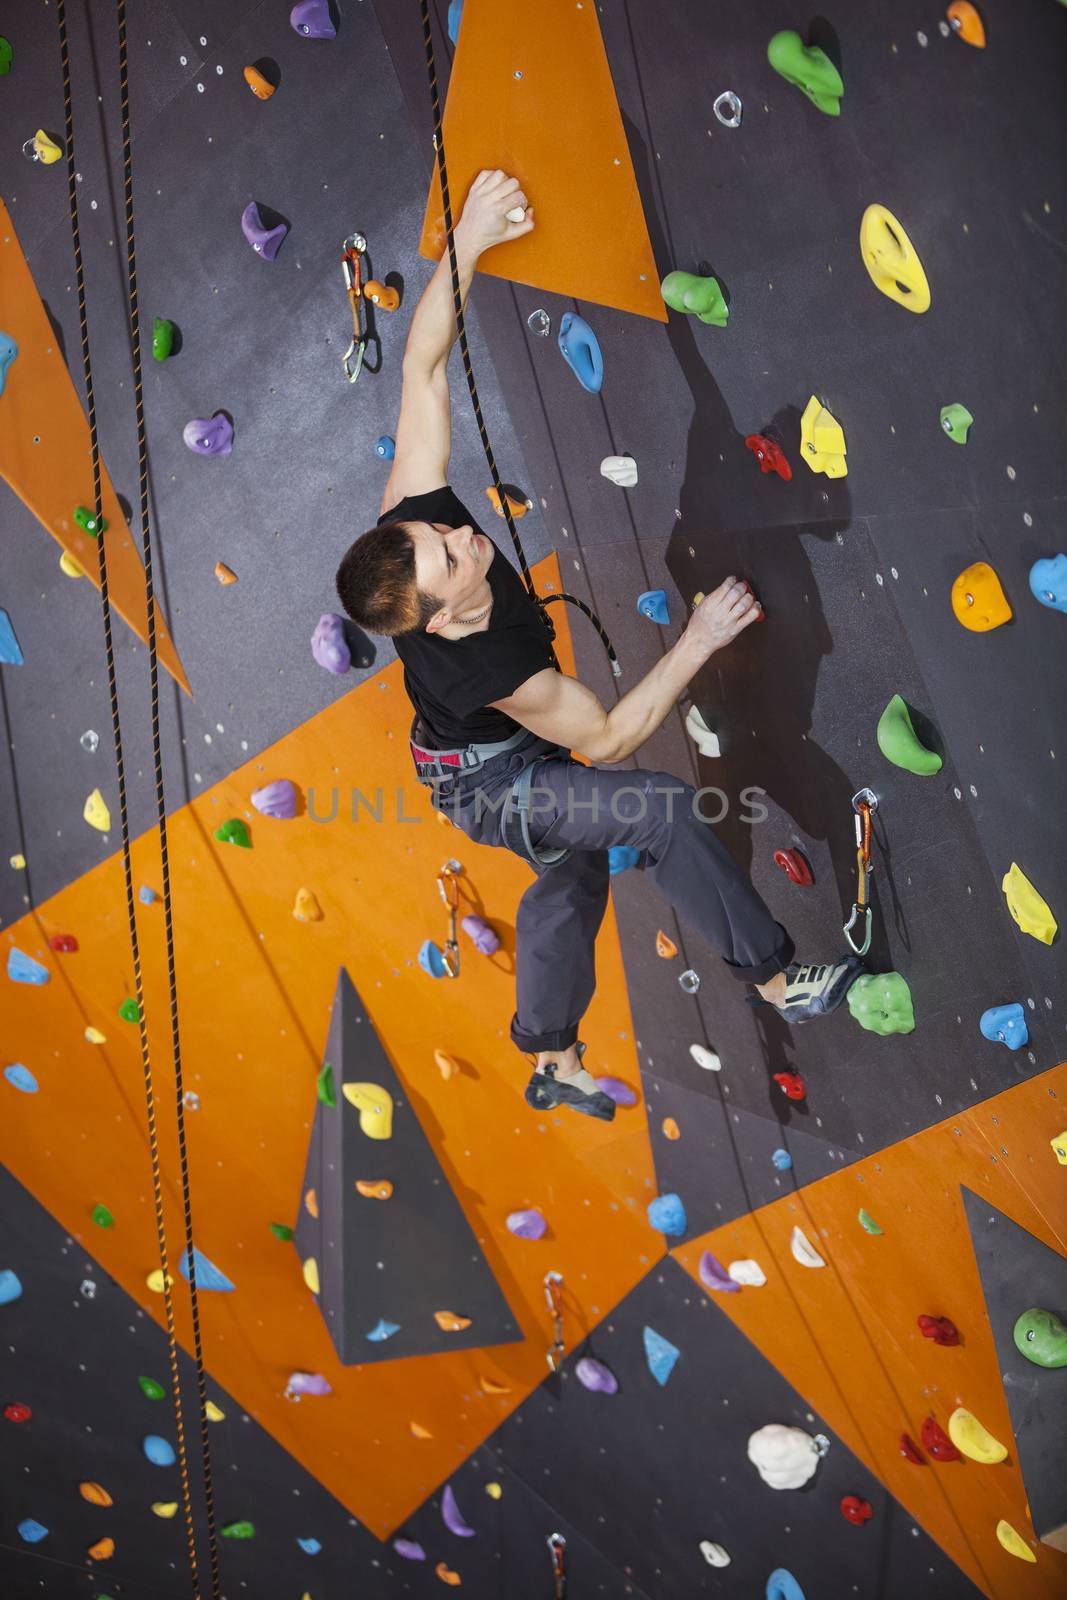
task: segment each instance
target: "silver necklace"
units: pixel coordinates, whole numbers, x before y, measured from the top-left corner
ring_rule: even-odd
[[[454,625],[465,626],[473,625],[484,619],[489,613],[492,608],[493,602],[492,599],[488,606],[480,613],[473,617],[465,619],[454,619]]]

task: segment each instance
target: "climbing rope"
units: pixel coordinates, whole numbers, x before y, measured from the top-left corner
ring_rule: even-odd
[[[441,111],[430,17],[429,0],[420,0],[427,68],[434,126],[433,139],[441,190],[458,336],[464,369],[481,440],[499,502],[512,539],[523,581],[549,632],[550,639],[555,640],[555,630],[546,608],[550,604],[562,602],[573,604],[590,620],[604,644],[614,677],[620,676],[621,669],[609,637],[597,616],[584,601],[567,593],[543,597],[537,594],[504,487],[500,479],[484,420],[467,341],[455,246],[453,221],[443,136]],[[560,670],[554,647],[550,647],[554,666]]]
[[[69,204],[91,455],[94,511],[98,529],[99,574],[108,686],[114,740],[125,888],[144,1080],[156,1227],[162,1279],[183,1508],[194,1600],[200,1600],[201,1590],[189,1473],[164,1210],[152,1067],[148,1042],[140,948],[136,921],[123,741],[119,710],[106,550],[106,530],[102,521],[102,473],[88,326],[83,255],[79,223],[70,59],[65,0],[56,0],[62,72]],[[221,1592],[206,1409],[207,1401],[199,1317],[185,1125],[167,833],[161,755],[157,645],[149,520],[148,479],[134,229],[128,59],[125,0],[117,0],[127,271],[138,444],[139,494],[144,564],[153,752],[161,859],[181,1181],[200,1424],[201,1453],[211,1566],[211,1600],[220,1600]]]

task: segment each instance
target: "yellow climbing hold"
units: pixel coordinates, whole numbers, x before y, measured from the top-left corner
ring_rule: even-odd
[[[178,1509],[178,1502],[156,1502],[151,1505],[152,1512],[158,1517],[165,1519],[170,1519],[174,1517]]]
[[[112,1498],[102,1486],[94,1482],[86,1481],[79,1484],[79,1492],[82,1498],[91,1504],[100,1506],[109,1507],[113,1504]]]
[[[60,569],[64,574],[73,579],[78,579],[85,576],[85,570],[77,560],[68,552],[64,551],[59,560]]]
[[[471,1326],[471,1319],[446,1310],[434,1312],[434,1318],[441,1330],[453,1332],[461,1331]]]
[[[1050,1141],[1051,1147],[1058,1163],[1067,1166],[1067,1130],[1057,1136]]]
[[[26,865],[26,859],[24,855],[20,853],[16,853],[9,858],[11,867],[16,870],[24,869]]]
[[[996,1439],[966,1408],[958,1407],[948,1419],[948,1432],[951,1440],[962,1453],[972,1459],[983,1464],[996,1464],[1005,1459],[1008,1453],[1007,1448]]]
[[[1057,922],[1047,904],[1017,864],[1013,862],[1001,883],[1010,913],[1021,930],[1043,943],[1051,945],[1057,931]]]
[[[205,1413],[209,1421],[214,1422],[220,1422],[225,1420],[225,1414],[217,1404],[209,1400],[205,1406]]]
[[[415,1421],[411,1421],[409,1425],[412,1435],[417,1439],[432,1439],[433,1435],[430,1431]]]
[[[925,273],[914,247],[898,220],[882,204],[869,205],[861,218],[860,247],[863,261],[874,284],[885,295],[915,313],[925,312],[931,304],[931,293]]]
[[[150,1292],[161,1295],[164,1291],[164,1281],[162,1269],[155,1269],[146,1277],[146,1285]],[[173,1278],[168,1275],[167,1282],[167,1288],[173,1287]]]
[[[495,1500],[501,1500],[503,1492],[501,1485],[495,1482],[490,1482],[485,1485],[485,1491],[489,1497]]]
[[[458,1064],[452,1057],[442,1050],[438,1049],[434,1051],[434,1060],[442,1076],[446,1081],[450,1079],[459,1071]]]
[[[101,832],[109,832],[111,825],[111,818],[109,809],[98,787],[93,790],[87,798],[83,810],[84,820],[91,826]]]
[[[812,471],[836,479],[847,475],[846,444],[842,427],[813,393],[801,417],[801,455]]]
[[[304,922],[323,920],[323,913],[314,893],[305,887],[297,889],[292,915],[295,919]]]
[[[110,1559],[115,1551],[115,1541],[109,1537],[104,1537],[89,1548],[87,1554],[90,1559],[96,1561],[102,1561]]]
[[[309,1257],[303,1263],[303,1277],[306,1285],[313,1294],[318,1295],[320,1291],[320,1282],[318,1265],[314,1257]]]
[[[53,164],[61,159],[63,152],[61,147],[42,129],[38,129],[31,141],[27,141],[27,145],[32,145],[33,153],[33,159],[44,165]]]
[[[315,1189],[311,1188],[306,1193],[304,1199],[305,1207],[310,1216],[316,1219],[319,1217],[319,1210],[317,1196]]]
[[[1036,1563],[1036,1556],[1031,1548],[1013,1526],[1007,1521],[1002,1519],[997,1523],[996,1530],[997,1539],[1004,1549],[1014,1556],[1029,1563]]]
[[[85,1030],[85,1037],[87,1041],[95,1045],[101,1045],[106,1043],[106,1036],[99,1030],[92,1026],[88,1026]]]
[[[342,1085],[344,1097],[359,1110],[361,1131],[371,1139],[386,1140],[391,1137],[392,1129],[393,1101],[387,1091],[379,1085],[372,1083],[350,1083]]]

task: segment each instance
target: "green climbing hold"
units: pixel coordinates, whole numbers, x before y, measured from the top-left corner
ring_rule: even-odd
[[[99,533],[107,531],[109,526],[108,519],[101,515],[98,520],[95,513],[82,506],[78,506],[74,513],[74,520],[77,526],[95,539]]]
[[[867,1030],[884,1036],[899,1033],[909,1033],[914,1030],[915,1020],[909,987],[903,976],[895,972],[874,975],[863,975],[853,982],[847,994],[849,1008],[854,1018]]]
[[[13,49],[7,37],[0,36],[0,76],[7,75],[10,71],[13,59]]]
[[[162,1400],[165,1396],[165,1391],[163,1386],[151,1377],[140,1376],[138,1382],[142,1392],[147,1399],[155,1401]]]
[[[270,1223],[271,1232],[279,1239],[285,1241],[289,1241],[293,1239],[294,1231],[291,1226],[281,1223]]]
[[[713,276],[703,276],[681,271],[672,271],[661,282],[661,293],[666,304],[677,311],[695,315],[705,323],[725,328],[730,314],[721,287]]]
[[[118,1014],[122,1020],[133,1023],[141,1021],[141,1013],[137,1000],[131,997],[124,1001],[119,1008]]]
[[[154,358],[161,362],[167,359],[173,352],[175,330],[173,322],[167,319],[156,317],[153,321],[152,352]]]
[[[866,1209],[861,1207],[858,1213],[858,1220],[860,1224],[867,1233],[873,1235],[880,1235],[884,1232]]]
[[[805,46],[799,34],[791,29],[774,35],[767,46],[768,60],[775,71],[803,92],[821,112],[833,116],[840,116],[840,101],[844,92],[844,85],[838,70],[823,50],[816,46]]]
[[[1057,1314],[1039,1307],[1033,1307],[1023,1312],[1016,1321],[1013,1331],[1014,1342],[1020,1353],[1033,1363],[1045,1368],[1061,1368],[1067,1366],[1067,1328]]]
[[[226,1538],[241,1540],[252,1539],[255,1535],[255,1526],[250,1520],[239,1520],[223,1526],[220,1530],[221,1535]]]
[[[916,735],[907,706],[900,695],[894,694],[879,719],[876,734],[878,745],[883,754],[892,764],[918,775],[934,775],[942,769],[942,759],[938,754],[925,748]]]
[[[337,1099],[333,1073],[330,1063],[326,1062],[318,1074],[317,1083],[317,1094],[320,1101],[328,1107],[335,1108],[337,1104]]]
[[[93,1207],[91,1218],[94,1224],[102,1228],[108,1228],[113,1226],[114,1220],[113,1215],[107,1206],[101,1203]]]
[[[247,826],[241,819],[231,818],[224,822],[215,832],[214,837],[221,842],[228,842],[245,849],[251,849],[251,841]]]
[[[966,444],[969,430],[974,421],[972,414],[962,404],[954,403],[942,407],[940,413],[940,422],[943,430],[950,439],[958,444]]]

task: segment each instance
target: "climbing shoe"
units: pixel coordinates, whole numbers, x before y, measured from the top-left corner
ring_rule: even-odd
[[[615,1117],[616,1103],[610,1096],[598,1089],[595,1080],[583,1067],[577,1073],[567,1077],[557,1077],[557,1063],[550,1061],[544,1067],[534,1071],[525,1092],[525,1100],[534,1110],[545,1111],[565,1106],[582,1114],[610,1122]],[[579,1059],[584,1055],[585,1046],[578,1044]]]
[[[753,1003],[771,1004],[786,1021],[792,1024],[804,1022],[831,1013],[843,1002],[850,987],[862,971],[862,963],[859,957],[852,955],[839,962],[821,965],[792,963],[785,969],[786,991],[784,1002],[776,1005],[757,996]]]

